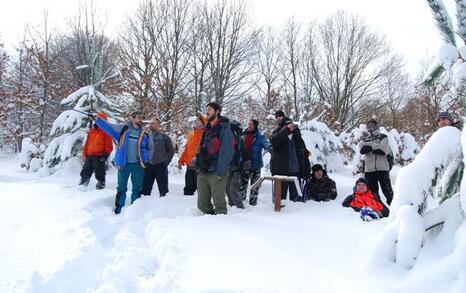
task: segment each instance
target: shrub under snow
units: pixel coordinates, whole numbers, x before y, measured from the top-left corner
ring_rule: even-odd
[[[344,159],[342,155],[342,146],[341,142],[331,129],[325,124],[314,119],[308,122],[303,122],[299,127],[301,131],[303,139],[307,147],[311,152],[311,158],[310,156],[311,165],[316,164],[321,164],[330,172],[334,172],[341,171],[344,166]]]

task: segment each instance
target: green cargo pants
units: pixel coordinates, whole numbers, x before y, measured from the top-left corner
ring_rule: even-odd
[[[225,196],[226,187],[227,179],[227,175],[222,177],[218,177],[215,173],[207,173],[207,174],[200,172],[197,177],[198,206],[201,211],[206,214],[227,214],[227,206]]]

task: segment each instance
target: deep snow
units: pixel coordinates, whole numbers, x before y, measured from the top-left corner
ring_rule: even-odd
[[[350,193],[354,179],[349,172],[331,175],[337,182],[339,195],[336,201],[328,203],[288,203],[281,213],[273,212],[270,183],[263,184],[257,207],[247,206],[246,210],[231,209],[227,216],[203,216],[196,209],[195,197],[182,196],[183,174],[171,169],[169,196],[161,199],[156,196],[141,198],[133,206],[125,208],[120,217],[112,214],[115,186],[115,172],[108,174],[107,190],[94,191],[94,179],[87,191],[80,191],[74,185],[78,180],[79,164],[71,165],[62,172],[43,179],[19,169],[19,160],[2,156],[0,160],[0,271],[0,292],[375,292],[449,292],[459,277],[440,265],[434,265],[452,252],[452,246],[433,240],[421,250],[418,261],[411,271],[387,262],[379,263],[369,259],[387,221],[363,222],[352,210],[341,207],[341,200]]]

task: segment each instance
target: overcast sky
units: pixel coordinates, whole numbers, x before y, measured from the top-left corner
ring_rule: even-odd
[[[376,28],[386,35],[395,50],[403,55],[406,61],[408,70],[414,75],[418,70],[420,62],[425,59],[427,52],[435,54],[440,43],[441,39],[425,0],[285,0],[249,0],[254,21],[259,25],[280,25],[293,15],[303,22],[311,20],[320,20],[341,9],[363,16],[371,26]],[[76,0],[2,0],[0,15],[0,39],[10,51],[19,40],[26,24],[33,26],[40,23],[44,9],[48,11],[51,24],[57,27],[65,27],[65,20],[76,11],[80,1]],[[133,11],[139,0],[94,0],[99,9],[105,12],[108,25],[108,31],[110,35],[115,34],[124,19]],[[450,10],[450,14],[454,19],[454,0],[443,0]]]

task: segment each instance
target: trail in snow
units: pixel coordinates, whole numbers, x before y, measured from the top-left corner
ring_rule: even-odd
[[[93,292],[311,292],[372,292],[376,286],[379,292],[395,292],[408,287],[415,292],[421,288],[432,288],[445,291],[451,281],[446,274],[440,274],[431,282],[420,281],[422,276],[433,277],[434,273],[429,264],[445,255],[449,248],[428,247],[421,252],[420,261],[423,265],[409,273],[393,265],[382,268],[372,268],[365,264],[386,220],[368,223],[360,221],[356,213],[341,207],[341,201],[351,190],[354,178],[345,174],[332,175],[338,184],[339,198],[331,203],[289,203],[279,214],[272,211],[270,184],[264,184],[260,194],[258,206],[240,210],[233,207],[226,216],[202,216],[196,207],[196,197],[182,196],[183,174],[171,169],[170,193],[166,198],[150,197],[140,198],[133,206],[125,208],[120,217],[112,214],[115,185],[115,173],[108,174],[108,188],[102,191],[94,191],[92,180],[89,191],[81,192],[72,186],[79,180],[76,168],[71,168],[63,174],[41,179],[18,170],[13,159],[0,158],[1,222],[0,236],[8,241],[0,245],[0,292],[85,292],[89,289]]]

